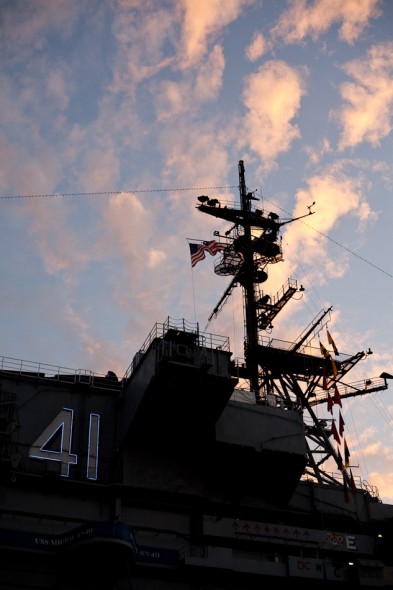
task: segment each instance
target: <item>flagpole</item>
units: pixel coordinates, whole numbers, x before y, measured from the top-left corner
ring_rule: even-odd
[[[194,313],[194,319],[195,323],[197,323],[196,304],[195,292],[193,274],[193,268],[191,267],[192,286],[193,301]]]

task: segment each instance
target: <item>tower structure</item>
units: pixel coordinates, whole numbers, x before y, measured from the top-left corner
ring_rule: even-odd
[[[232,227],[223,235],[226,245],[214,268],[216,274],[224,276],[233,275],[232,280],[211,315],[209,321],[217,314],[235,286],[240,285],[243,291],[244,315],[244,365],[234,367],[234,374],[247,380],[256,403],[294,408],[303,413],[308,459],[305,474],[320,481],[348,485],[352,483],[344,467],[340,452],[331,439],[338,429],[333,418],[319,419],[314,411],[316,404],[326,404],[329,409],[343,398],[387,389],[386,375],[351,384],[344,381],[349,371],[370,354],[371,350],[358,352],[353,355],[340,355],[340,361],[333,357],[333,350],[329,351],[322,344],[312,347],[313,343],[329,320],[332,307],[322,310],[306,328],[295,342],[278,341],[272,338],[273,321],[296,293],[305,290],[290,278],[277,294],[268,293],[264,288],[268,278],[268,266],[283,261],[280,231],[283,226],[313,214],[311,210],[314,203],[308,207],[308,213],[299,217],[283,220],[274,212],[265,213],[262,209],[254,206],[254,202],[260,200],[246,186],[244,161],[240,160],[238,165],[239,177],[240,207],[232,206],[206,196],[198,197],[199,203],[196,207],[202,212],[232,223]],[[322,467],[330,457],[334,459],[343,477],[335,477],[325,471]],[[341,442],[340,436],[334,437],[336,442]]]

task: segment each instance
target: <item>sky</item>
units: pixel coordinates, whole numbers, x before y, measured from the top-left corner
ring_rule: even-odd
[[[309,205],[314,214],[282,227],[283,261],[271,266],[264,290],[275,295],[290,277],[306,290],[288,303],[274,322],[273,337],[293,342],[323,309],[332,308],[327,326],[341,352],[373,351],[347,375],[348,383],[393,372],[393,267],[392,263],[393,181],[393,4],[392,0],[171,0],[0,0],[0,291],[0,356],[104,374],[111,369],[121,378],[156,322],[183,318],[210,333],[229,336],[233,357],[242,357],[244,331],[241,289],[237,286],[215,319],[207,321],[231,279],[214,274],[214,258],[208,255],[192,269],[188,243],[214,239],[214,232],[229,230],[228,223],[201,213],[196,207],[200,195],[239,204],[239,161],[243,159],[247,187],[259,200],[257,207],[288,220],[308,213]],[[376,488],[382,501],[393,503],[393,383],[387,390],[343,401],[343,413],[355,474]],[[325,331],[318,336],[327,347]]]

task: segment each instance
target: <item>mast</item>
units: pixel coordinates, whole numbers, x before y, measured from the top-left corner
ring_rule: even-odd
[[[252,201],[260,200],[248,191],[246,186],[244,160],[238,162],[240,202],[240,208],[222,207],[219,201],[205,196],[197,197],[201,204],[197,206],[200,211],[231,222],[233,226],[223,237],[229,241],[222,257],[215,266],[215,273],[221,275],[235,275],[209,319],[216,315],[236,284],[240,284],[243,289],[244,313],[244,342],[245,374],[257,403],[261,400],[261,384],[265,382],[259,370],[259,331],[271,328],[271,321],[297,290],[292,284],[274,305],[263,303],[266,298],[259,286],[269,278],[266,270],[268,265],[282,260],[281,246],[278,242],[278,235],[281,226],[293,220],[279,222],[279,216],[274,213],[264,214],[263,210],[252,207]]]
[[[246,365],[249,376],[250,388],[254,393],[257,401],[259,398],[259,381],[257,356],[256,352],[258,344],[257,318],[254,285],[255,268],[254,263],[254,254],[252,248],[252,240],[250,214],[251,210],[251,200],[252,194],[246,191],[244,163],[241,159],[239,162],[239,185],[241,209],[243,213],[244,223],[244,240],[242,278],[242,283],[244,294],[245,330],[246,338],[244,348]]]

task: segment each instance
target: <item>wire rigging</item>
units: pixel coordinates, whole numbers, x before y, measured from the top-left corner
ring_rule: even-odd
[[[173,188],[151,189],[128,190],[116,191],[86,192],[64,193],[21,195],[0,195],[0,199],[16,199],[39,198],[74,197],[109,196],[117,196],[123,194],[143,194],[150,193],[173,192],[200,191],[230,189],[239,188],[238,185],[225,185],[221,186],[193,187]],[[393,279],[393,275],[351,250],[305,222],[300,220],[303,224],[333,243],[374,268]],[[287,211],[271,201],[262,195],[262,200],[270,203],[287,214],[290,215]]]
[[[304,224],[305,225],[328,240],[345,250],[354,256],[378,270],[393,279],[393,275],[382,269],[373,263],[359,255],[354,252],[342,244],[341,244],[332,238],[331,238],[322,232],[321,232],[308,224],[303,222]]]
[[[168,192],[194,191],[209,190],[217,190],[238,188],[237,185],[226,185],[222,186],[198,187],[171,188],[163,189],[148,189],[132,190],[112,191],[90,192],[60,193],[44,194],[22,195],[8,195],[0,196],[0,199],[14,199],[37,198],[71,197],[78,197],[101,196],[107,195],[109,196],[125,194],[138,194],[145,193]]]
[[[375,264],[366,259],[345,246],[322,232],[318,230],[306,222],[302,220],[300,220],[301,223],[323,237],[327,240],[333,243],[359,259],[373,267],[377,270],[393,279],[393,275],[389,273]],[[263,199],[270,203],[285,213],[285,214],[290,215],[286,210],[280,207],[271,201],[263,197]]]

